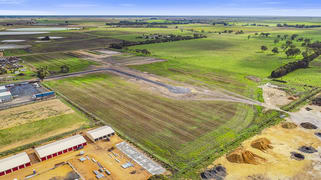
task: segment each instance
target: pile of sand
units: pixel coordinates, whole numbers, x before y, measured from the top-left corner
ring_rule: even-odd
[[[282,124],[282,128],[289,129],[293,129],[297,127],[298,126],[294,123],[289,122],[285,122],[283,123]]]
[[[238,148],[233,152],[229,154],[226,156],[227,160],[233,163],[243,163],[252,164],[256,165],[261,163],[262,161],[266,161],[265,159],[247,150],[245,150],[242,148]]]
[[[269,140],[266,138],[260,138],[256,140],[251,143],[251,145],[252,147],[260,150],[263,151],[270,149],[273,149],[273,146],[269,145],[271,144],[270,140]]]

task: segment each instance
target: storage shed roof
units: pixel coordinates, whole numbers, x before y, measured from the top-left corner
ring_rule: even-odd
[[[5,158],[0,160],[0,172],[1,172],[17,167],[21,165],[23,165],[30,162],[30,160],[27,154],[28,153],[23,152],[16,155]]]
[[[37,148],[35,148],[35,150],[39,156],[40,158],[45,157],[49,155],[51,155],[72,147],[85,143],[86,141],[83,136],[79,135],[77,135],[57,141],[53,143],[48,144]]]
[[[105,126],[92,130],[91,130],[86,133],[94,139],[96,139],[102,137],[106,135],[111,134],[115,132],[111,127],[107,126]]]

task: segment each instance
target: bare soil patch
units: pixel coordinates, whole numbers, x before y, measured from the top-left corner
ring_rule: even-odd
[[[292,102],[292,101],[296,99],[294,98],[288,94],[284,91],[279,89],[275,86],[269,84],[265,84],[267,85],[262,86],[263,93],[263,97],[266,104],[273,106],[275,106],[280,107],[288,104]]]
[[[0,125],[1,125],[0,129],[4,129],[12,127],[19,125],[36,121],[60,115],[73,113],[74,111],[69,107],[64,104],[59,100],[58,99],[54,99],[52,100],[44,101],[37,103],[32,104],[0,111],[0,115],[1,119]]]
[[[243,142],[241,147],[267,160],[265,162],[260,164],[232,163],[224,156],[216,160],[209,168],[219,164],[226,168],[227,175],[225,179],[252,179],[248,177],[264,179],[321,179],[321,152],[320,154],[321,146],[321,142],[319,137],[314,134],[319,131],[313,130],[307,130],[299,126],[297,127],[291,124],[286,124],[292,127],[296,127],[295,129],[287,128],[283,128],[284,124],[282,124],[265,129],[262,133],[255,136]],[[263,151],[252,146],[253,142],[261,138],[265,138],[269,140],[274,148],[267,151]],[[300,116],[300,112],[292,113],[289,121],[293,121],[292,117],[295,117],[295,121],[300,122],[304,122],[307,120],[304,116]],[[309,150],[311,147],[311,153],[302,152],[302,147]],[[294,155],[294,153],[300,154],[302,155]],[[304,107],[300,110],[305,111]],[[313,115],[317,117],[316,114]]]

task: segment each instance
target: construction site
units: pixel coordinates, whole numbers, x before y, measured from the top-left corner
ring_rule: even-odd
[[[88,130],[72,136],[37,147],[29,149],[22,153],[12,156],[0,160],[0,171],[1,178],[12,179],[55,179],[81,179],[85,180],[96,179],[148,179],[151,175],[164,173],[165,169],[132,146],[125,142],[107,125],[102,127]],[[130,151],[124,151],[123,146],[130,148]]]

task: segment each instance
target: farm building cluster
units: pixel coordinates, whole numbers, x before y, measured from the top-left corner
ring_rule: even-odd
[[[11,101],[13,98],[11,93],[7,88],[6,86],[0,86],[0,103],[3,103]]]
[[[0,75],[3,74],[5,74],[9,72],[17,74],[21,73],[21,72],[25,71],[24,66],[19,63],[23,62],[21,58],[15,57],[1,57],[0,55]]]
[[[61,140],[38,147],[34,148],[35,153],[40,162],[48,160],[67,153],[72,151],[76,151],[84,148],[88,144],[84,136],[78,134]],[[0,160],[0,176],[3,176],[27,167],[32,166],[32,164],[30,159],[26,152],[24,152],[19,154]],[[92,142],[96,142],[102,139],[107,139],[112,136],[115,135],[115,131],[111,127],[107,126],[105,126],[86,132],[88,138],[91,139],[93,138]]]
[[[49,93],[46,89],[39,85],[39,82],[35,81],[33,82],[25,82],[13,84],[9,84],[1,86],[0,87],[0,107],[10,107],[16,104],[18,104],[30,102],[37,100],[41,100],[53,97],[55,96],[55,93],[51,91]]]

